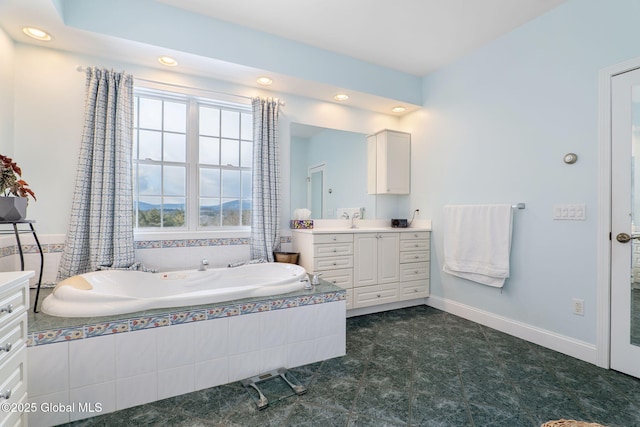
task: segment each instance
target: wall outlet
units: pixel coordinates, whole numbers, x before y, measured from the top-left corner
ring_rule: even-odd
[[[575,298],[572,301],[573,310],[573,314],[577,315],[584,316],[584,300]]]

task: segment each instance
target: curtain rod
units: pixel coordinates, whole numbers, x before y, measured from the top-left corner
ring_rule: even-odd
[[[232,93],[223,92],[183,85],[176,84],[157,81],[148,79],[140,78],[134,76],[134,79],[137,80],[149,83],[159,84],[173,87],[185,89],[189,89],[208,92],[221,95],[230,96],[252,100],[252,97],[240,95]],[[85,72],[88,68],[79,65],[75,67],[78,72]],[[286,106],[285,102],[279,99],[277,103],[281,106]]]

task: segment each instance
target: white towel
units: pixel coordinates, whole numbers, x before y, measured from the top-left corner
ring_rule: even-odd
[[[509,259],[511,243],[512,219],[512,210],[511,205],[448,205],[444,207],[444,263],[443,270],[447,273],[493,287],[502,287],[509,276]]]

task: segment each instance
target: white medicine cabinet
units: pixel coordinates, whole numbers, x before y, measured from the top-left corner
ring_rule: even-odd
[[[390,130],[383,130],[367,137],[368,167],[368,194],[395,194],[405,195],[410,193],[410,168],[411,134]]]

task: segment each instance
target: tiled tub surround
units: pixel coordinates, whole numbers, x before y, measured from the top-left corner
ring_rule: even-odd
[[[110,412],[239,380],[283,366],[290,368],[345,355],[345,291],[325,282],[310,291],[301,291],[276,297],[238,301],[208,306],[185,307],[169,310],[157,310],[108,318],[76,319],[55,318],[41,313],[30,314],[28,343],[29,401],[39,406],[43,403],[74,404],[75,412],[36,412],[29,416],[29,426],[50,426]],[[101,404],[101,412],[79,412],[80,404]]]

